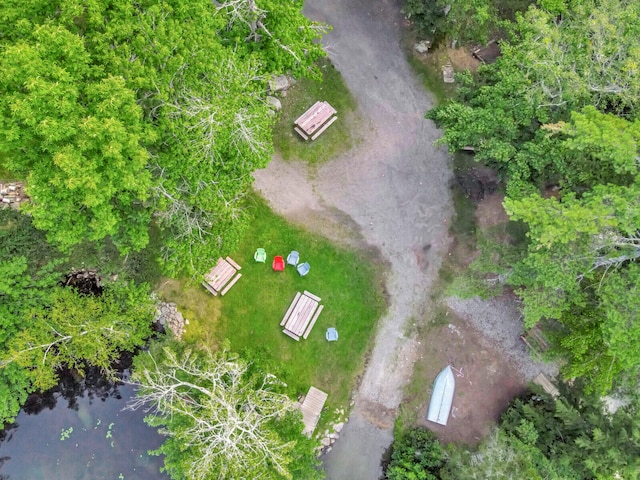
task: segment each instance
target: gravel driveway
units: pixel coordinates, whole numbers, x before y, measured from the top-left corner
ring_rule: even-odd
[[[354,150],[320,167],[312,174],[299,162],[284,162],[276,157],[265,170],[255,172],[255,185],[276,211],[295,221],[304,221],[311,228],[333,237],[343,236],[377,250],[390,267],[385,281],[391,307],[380,323],[375,342],[357,393],[353,412],[339,439],[323,461],[328,479],[375,480],[381,475],[380,459],[392,441],[393,425],[402,396],[402,388],[410,377],[417,352],[416,343],[408,334],[408,326],[428,305],[429,291],[447,247],[448,221],[452,213],[449,185],[451,174],[447,153],[432,144],[439,134],[434,125],[422,116],[434,104],[410,69],[400,48],[401,0],[308,0],[304,11],[310,19],[324,21],[334,27],[324,40],[331,58],[357,100],[363,120],[363,141]]]

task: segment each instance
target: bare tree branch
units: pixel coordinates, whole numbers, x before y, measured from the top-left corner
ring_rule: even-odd
[[[281,383],[273,375],[266,375],[258,385],[248,380],[248,364],[226,353],[217,354],[207,351],[200,355],[188,351],[179,356],[165,347],[162,362],[147,352],[150,358],[149,367],[136,371],[136,378],[139,382],[138,396],[129,403],[127,409],[133,410],[143,408],[157,418],[178,416],[183,418],[186,426],[178,432],[170,429],[169,435],[179,435],[180,440],[187,446],[196,448],[198,453],[195,457],[189,473],[191,478],[203,479],[223,463],[231,469],[240,468],[248,461],[271,465],[286,478],[290,478],[287,468],[288,460],[287,453],[291,445],[279,443],[270,433],[268,423],[283,416],[294,408],[290,399],[285,395],[273,392],[273,388]]]

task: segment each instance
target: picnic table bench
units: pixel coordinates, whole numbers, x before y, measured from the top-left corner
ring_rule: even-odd
[[[227,255],[226,259],[220,258],[215,266],[205,275],[205,280],[201,283],[207,290],[215,296],[219,293],[221,296],[225,295],[232,286],[238,281],[242,274],[237,272],[242,268]]]
[[[327,101],[318,101],[298,118],[294,123],[294,130],[305,140],[314,140],[328,128],[331,124],[337,120],[336,111]]]
[[[298,292],[281,321],[280,326],[284,326],[283,333],[298,341],[302,337],[306,340],[324,307],[324,305],[318,305],[321,299],[307,291],[303,293]]]

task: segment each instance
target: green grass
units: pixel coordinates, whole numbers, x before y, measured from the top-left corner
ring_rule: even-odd
[[[433,380],[427,373],[426,363],[422,362],[416,362],[414,368],[411,379],[404,389],[404,397],[394,428],[396,436],[412,428],[418,423],[420,415],[424,415],[424,406],[430,397]]]
[[[318,64],[323,77],[322,81],[307,79],[302,79],[288,90],[287,96],[281,99],[283,107],[274,129],[273,140],[276,151],[280,153],[285,160],[303,160],[311,164],[319,164],[337,156],[353,147],[356,141],[353,132],[357,131],[360,123],[355,113],[356,103],[338,71],[328,59],[321,59]],[[304,141],[293,129],[293,122],[318,100],[329,102],[337,111],[338,120],[331,125],[320,137],[313,141]]]
[[[375,326],[385,307],[378,267],[361,253],[340,249],[324,239],[293,226],[271,212],[261,199],[256,199],[253,208],[254,219],[239,250],[227,253],[241,266],[242,277],[224,297],[214,297],[205,293],[204,289],[187,287],[181,284],[167,284],[161,290],[161,295],[168,300],[176,302],[190,322],[185,340],[204,343],[217,349],[225,338],[230,341],[232,350],[239,352],[249,351],[286,383],[291,396],[303,395],[312,384],[329,394],[328,405],[330,410],[348,404],[349,395],[363,367],[366,353],[375,332]],[[325,307],[308,338],[297,342],[284,334],[279,324],[296,293],[305,289],[322,298]],[[294,249],[300,252],[301,260],[310,262],[311,272],[305,277],[300,277],[293,267],[287,266],[284,272],[274,272],[270,266],[274,255],[286,257]],[[265,248],[269,257],[266,264],[256,263],[252,258],[257,247]],[[336,327],[341,338],[336,342],[328,343],[324,337],[327,327]]]

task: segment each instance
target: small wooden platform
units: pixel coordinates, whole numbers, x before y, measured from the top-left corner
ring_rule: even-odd
[[[561,395],[558,389],[552,381],[541,372],[532,382],[539,385],[549,394],[555,398],[557,398]]]
[[[298,292],[281,321],[280,325],[285,327],[282,332],[298,341],[301,337],[306,339],[310,333],[324,307],[323,305],[319,305],[320,298],[306,291],[303,293]]]
[[[314,140],[326,130],[331,124],[337,120],[336,111],[327,101],[318,101],[297,119],[294,121],[294,130],[305,140]]]
[[[220,294],[222,297],[238,280],[243,275],[237,272],[242,268],[228,256],[226,259],[220,258],[215,266],[205,275],[205,280],[201,283],[208,291],[214,295]]]
[[[302,403],[299,407],[302,413],[303,417],[304,428],[302,433],[310,437],[315,429],[319,420],[323,408],[327,398],[328,394],[312,386],[309,390]]]

